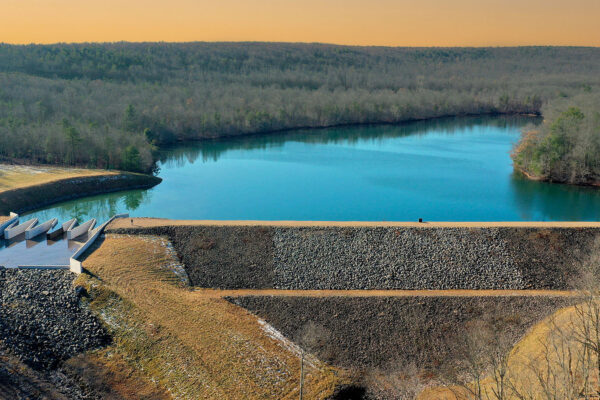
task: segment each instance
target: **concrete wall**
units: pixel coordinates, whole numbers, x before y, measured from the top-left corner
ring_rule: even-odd
[[[6,230],[11,229],[15,227],[19,224],[19,220],[17,218],[16,220],[12,221],[9,225],[5,227],[4,231],[2,233],[2,237],[5,237],[5,234]]]
[[[81,258],[87,250],[95,241],[101,235],[104,230],[114,219],[119,218],[126,218],[130,215],[126,213],[120,213],[122,214],[117,214],[112,217],[106,222],[94,230],[85,243],[74,253],[70,259],[70,264],[69,268],[71,272],[78,274],[82,273],[83,269]]]
[[[67,237],[70,241],[70,239],[74,239],[85,234],[89,231],[94,227],[96,223],[96,219],[92,219],[82,224],[67,231]]]
[[[10,214],[10,218],[1,224],[0,225],[0,235],[4,236],[4,230],[9,227],[11,227],[18,223],[19,215],[11,212]]]
[[[595,251],[595,240],[600,237],[600,227],[460,227],[333,226],[284,227],[280,226],[233,226],[199,225],[117,229],[110,232],[165,235],[169,237],[182,261],[193,285],[203,287],[227,288],[335,289],[568,289],[577,285],[578,268],[590,252]]]
[[[62,227],[63,231],[66,232],[72,229],[76,226],[77,222],[77,219],[75,218],[72,219],[63,223],[61,227]]]
[[[11,228],[6,229],[4,232],[5,239],[10,239],[15,237],[23,233],[28,229],[36,225],[39,219],[35,218],[27,221]]]
[[[46,232],[51,229],[57,224],[58,220],[55,218],[52,219],[42,224],[38,225],[37,226],[28,228],[25,232],[25,237],[26,239],[30,239],[35,237],[41,234]]]

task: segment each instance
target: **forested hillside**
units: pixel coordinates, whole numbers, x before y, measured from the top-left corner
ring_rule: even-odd
[[[600,93],[589,93],[566,99],[554,100],[542,108],[545,119],[539,130],[526,132],[513,155],[513,159],[517,167],[532,177],[556,182],[588,185],[592,184],[596,185],[600,184]]]
[[[341,46],[314,44],[208,43],[116,43],[112,44],[0,45],[0,157],[34,162],[66,164],[149,172],[153,166],[153,148],[173,141],[267,132],[284,129],[362,123],[391,123],[442,116],[493,113],[538,113],[548,100],[573,97],[586,92],[600,90],[600,48],[560,48],[556,47],[427,49]]]

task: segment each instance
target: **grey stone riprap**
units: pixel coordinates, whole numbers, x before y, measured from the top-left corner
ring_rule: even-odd
[[[288,227],[272,226],[234,226],[200,225],[196,226],[170,226],[108,230],[113,233],[163,235],[170,239],[194,286],[229,289],[250,288],[313,289],[542,289],[567,290],[577,286],[578,270],[593,251],[600,251],[600,228],[494,227],[411,227],[389,226],[381,227],[337,226]]]
[[[274,266],[276,287],[282,289],[376,289],[380,288],[415,289],[521,289],[525,287],[521,273],[507,248],[507,243],[495,231],[486,235],[475,235],[467,229],[438,229],[426,231],[414,229],[358,228],[353,229],[339,228],[316,229],[306,228],[274,229]]]
[[[101,323],[87,308],[82,305],[73,285],[75,275],[66,270],[25,270],[0,268],[0,339],[8,350],[28,365],[36,369],[46,369],[55,368],[62,361],[82,352],[108,344],[111,339]]]

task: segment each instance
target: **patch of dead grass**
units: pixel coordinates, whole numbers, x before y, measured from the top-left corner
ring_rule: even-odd
[[[106,349],[79,355],[68,360],[62,368],[73,376],[77,376],[80,383],[85,387],[92,389],[104,399],[118,399],[165,400],[171,398],[170,394],[163,388],[150,381],[123,359],[123,358],[112,346]]]

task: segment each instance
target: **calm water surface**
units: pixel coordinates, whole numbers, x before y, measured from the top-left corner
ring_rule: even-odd
[[[36,237],[32,239],[25,239],[25,234],[21,234],[13,239],[9,240],[0,239],[0,266],[11,268],[21,266],[41,265],[46,266],[68,266],[70,257],[76,252],[87,239],[87,235],[77,238],[77,240],[68,240],[65,233],[62,238],[55,240],[47,240],[45,234]]]
[[[528,181],[514,174],[509,154],[523,127],[540,120],[520,117],[491,117],[438,120],[395,126],[349,127],[194,143],[164,151],[161,155],[160,176],[165,180],[153,189],[115,193],[62,203],[34,213],[42,221],[56,216],[63,221],[75,217],[81,220],[93,217],[104,220],[114,213],[127,212],[134,216],[149,216],[179,219],[268,220],[357,220],[398,221],[423,219],[432,221],[573,220],[598,220],[600,216],[600,190]]]

